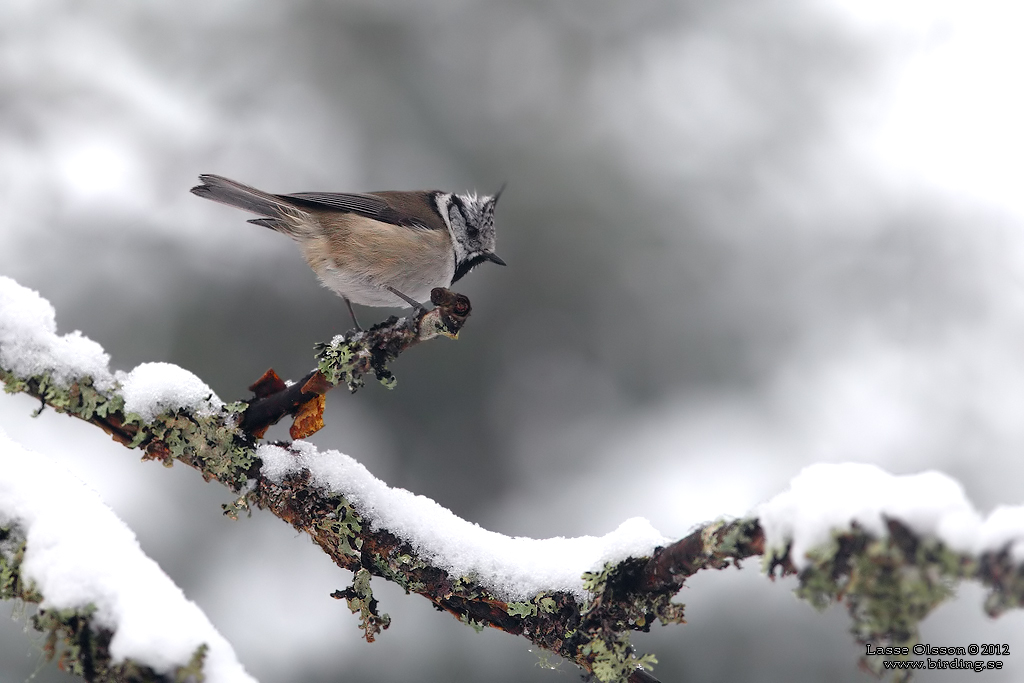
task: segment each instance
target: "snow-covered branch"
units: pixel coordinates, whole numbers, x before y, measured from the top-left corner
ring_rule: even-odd
[[[820,465],[808,469],[784,492],[745,519],[708,523],[678,541],[663,537],[644,519],[631,519],[604,537],[536,539],[506,537],[459,518],[430,499],[387,486],[351,457],[300,441],[276,445],[257,445],[262,426],[305,405],[332,385],[359,379],[353,364],[390,382],[384,362],[423,337],[424,322],[394,321],[362,335],[336,339],[321,349],[319,367],[292,387],[268,375],[253,401],[225,404],[198,378],[175,365],[145,364],[128,373],[112,373],[102,348],[77,333],[57,336],[53,308],[36,294],[0,277],[0,378],[9,392],[26,392],[53,408],[98,425],[126,446],[143,449],[149,458],[184,463],[227,486],[236,496],[225,512],[233,517],[251,507],[264,508],[306,533],[340,566],[354,571],[353,585],[337,593],[359,617],[367,640],[373,640],[389,623],[370,591],[370,576],[382,577],[420,595],[474,628],[494,627],[525,638],[572,661],[601,680],[651,681],[652,656],[636,657],[629,640],[629,632],[682,621],[683,608],[671,600],[687,578],[699,570],[724,568],[761,554],[765,571],[798,574],[798,594],[819,606],[841,599],[850,607],[857,639],[875,646],[913,646],[919,621],[963,579],[978,579],[992,589],[986,607],[991,615],[1024,602],[1024,509],[1002,508],[983,520],[954,481],[935,473],[900,478],[864,465]],[[898,654],[869,658],[869,665],[880,671],[884,662],[909,659]],[[20,538],[8,518],[0,518],[7,539]],[[380,344],[380,334],[392,335],[395,345]],[[9,541],[3,553],[11,566]]]
[[[40,604],[42,608],[33,618],[35,628],[48,634],[49,656],[59,658],[62,668],[92,681],[153,681],[196,680],[203,673],[209,683],[242,683],[254,681],[239,664],[230,645],[154,561],[143,553],[133,533],[89,488],[53,462],[16,444],[0,429],[0,597]]]

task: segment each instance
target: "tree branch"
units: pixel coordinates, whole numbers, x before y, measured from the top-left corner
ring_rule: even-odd
[[[43,650],[49,659],[57,659],[59,668],[92,681],[182,682],[200,680],[207,665],[218,673],[209,680],[254,683],[239,663],[231,647],[200,610],[141,549],[133,534],[94,491],[59,465],[20,446],[0,430],[0,598],[39,605],[29,622],[47,637]]]
[[[334,594],[360,615],[366,640],[373,640],[389,623],[388,615],[381,615],[368,585],[371,574],[394,582],[476,628],[498,628],[565,657],[602,681],[654,681],[648,670],[655,660],[650,656],[637,657],[629,640],[630,631],[649,631],[654,622],[682,623],[684,607],[671,600],[688,577],[703,569],[721,569],[762,554],[767,573],[799,574],[798,594],[817,606],[844,600],[854,620],[853,634],[862,642],[901,644],[914,641],[920,619],[949,594],[952,582],[965,578],[977,578],[992,589],[986,607],[991,615],[1024,603],[1024,571],[1007,546],[975,555],[953,551],[936,538],[916,532],[899,520],[890,519],[884,534],[870,534],[856,524],[833,532],[829,540],[810,549],[804,557],[791,557],[791,546],[770,546],[761,521],[755,518],[708,523],[680,540],[637,557],[609,563],[583,575],[582,591],[542,590],[514,601],[496,591],[484,576],[455,574],[415,548],[407,536],[383,525],[367,511],[325,483],[313,465],[301,464],[318,453],[308,444],[283,444],[284,451],[255,446],[261,430],[284,415],[299,412],[310,400],[344,381],[354,391],[370,370],[384,383],[394,383],[386,364],[404,350],[432,336],[456,334],[469,312],[468,300],[452,294],[433,311],[408,319],[391,319],[367,332],[319,346],[318,368],[290,387],[270,376],[255,384],[256,399],[227,405],[215,413],[183,408],[169,410],[148,420],[127,411],[118,384],[99,389],[90,375],[57,378],[49,371],[20,374],[0,365],[0,377],[8,392],[25,392],[57,410],[95,424],[127,447],[143,449],[147,458],[170,464],[176,460],[198,469],[206,480],[216,479],[238,495],[224,511],[233,517],[253,506],[266,509],[311,537],[339,566],[354,571],[354,585]],[[266,471],[269,456],[290,464],[272,475]],[[880,671],[882,656],[867,663]]]
[[[288,387],[271,368],[255,383],[249,387],[255,394],[242,416],[240,426],[243,431],[260,439],[267,429],[286,415],[296,415],[302,407],[344,381],[353,394],[363,385],[363,376],[372,372],[382,383],[391,388],[395,385],[394,377],[387,368],[388,364],[406,350],[424,341],[440,336],[456,338],[471,312],[471,306],[467,297],[436,287],[431,293],[431,301],[437,306],[430,311],[421,311],[411,319],[392,317],[364,332],[357,332],[349,338],[337,337],[329,343],[318,346],[318,367]],[[304,438],[317,430],[293,429],[292,438]]]
[[[43,651],[49,660],[56,660],[61,670],[95,683],[119,683],[125,681],[140,683],[174,683],[178,681],[199,680],[208,648],[200,645],[188,665],[176,667],[169,673],[161,674],[145,664],[129,658],[116,662],[109,649],[115,633],[97,622],[94,609],[66,609],[40,608],[31,618],[32,627],[47,636]],[[23,531],[16,523],[0,527],[0,599],[21,601],[38,605],[46,598],[32,583],[23,577],[21,569],[26,543]]]

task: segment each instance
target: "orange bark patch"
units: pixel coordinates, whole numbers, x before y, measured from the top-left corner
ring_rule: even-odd
[[[325,404],[325,396],[320,394],[300,406],[289,432],[292,439],[303,439],[315,433],[324,427],[323,415]]]

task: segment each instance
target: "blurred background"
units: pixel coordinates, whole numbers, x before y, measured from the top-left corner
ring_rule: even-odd
[[[980,510],[1024,502],[1024,132],[1022,15],[1018,3],[844,0],[777,2],[395,0],[172,2],[7,0],[0,9],[0,270],[53,302],[61,333],[78,329],[107,348],[115,370],[154,360],[176,363],[198,374],[225,400],[239,399],[268,366],[294,379],[312,367],[313,345],[350,325],[342,300],[320,287],[289,239],[245,223],[246,214],[189,195],[199,173],[220,173],[270,191],[409,189],[494,190],[509,181],[497,212],[498,251],[510,267],[483,266],[457,285],[474,303],[473,317],[458,342],[435,340],[394,363],[399,386],[328,395],[326,428],[311,441],[352,454],[386,482],[432,497],[465,518],[506,534],[541,537],[606,533],[630,516],[645,516],[670,537],[720,515],[740,515],[783,489],[800,468],[815,462],[870,461],[898,474],[934,469],[956,476]],[[262,681],[576,681],[572,664],[544,670],[527,642],[495,631],[478,634],[380,580],[374,590],[394,624],[372,645],[360,641],[356,618],[328,593],[351,582],[307,540],[264,512],[233,523],[219,513],[229,493],[180,465],[168,471],[116,445],[94,428],[48,411],[33,421],[34,401],[0,395],[0,426],[26,446],[58,457],[101,493],[153,556],[231,641],[245,666]],[[638,650],[657,652],[662,681],[865,681],[842,607],[819,614],[792,595],[793,581],[768,582],[754,564],[696,577],[681,594],[690,622],[637,637]],[[1022,614],[984,618],[979,587],[969,585],[925,623],[923,638],[932,644],[1024,643]],[[6,617],[0,621],[0,682],[70,680],[43,659],[41,637]],[[1020,680],[1019,655],[986,681]],[[366,324],[393,311],[360,309]],[[921,680],[960,680],[932,672]]]

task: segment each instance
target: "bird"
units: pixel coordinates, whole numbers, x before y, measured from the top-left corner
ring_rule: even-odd
[[[201,174],[201,184],[189,190],[197,196],[251,212],[261,217],[247,220],[291,237],[322,284],[343,298],[357,330],[361,329],[351,304],[392,307],[399,299],[419,311],[434,287],[450,287],[484,261],[506,266],[506,262],[495,254],[494,208],[505,186],[492,196],[438,191],[380,191],[361,193],[305,192],[290,194],[271,194],[219,175]]]

